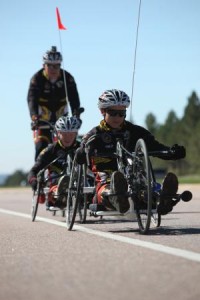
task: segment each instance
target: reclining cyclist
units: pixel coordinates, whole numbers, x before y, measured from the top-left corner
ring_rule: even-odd
[[[37,187],[37,176],[39,172],[45,168],[49,169],[48,170],[48,177],[50,180],[48,181],[50,190],[49,191],[47,204],[47,209],[52,206],[57,207],[61,209],[66,206],[66,198],[62,194],[63,190],[68,187],[69,180],[68,176],[59,176],[63,170],[66,159],[68,154],[71,154],[73,158],[76,149],[80,146],[80,142],[76,140],[77,136],[77,132],[81,125],[81,120],[75,117],[61,116],[57,121],[55,125],[55,129],[58,139],[56,143],[50,144],[44,149],[40,153],[35,163],[31,169],[28,175],[28,181],[34,191]],[[39,197],[39,203],[45,203],[45,195],[41,194]]]
[[[95,175],[95,181],[96,193],[93,199],[93,203],[101,204],[108,210],[113,209],[117,210],[121,213],[125,213],[129,208],[129,202],[126,193],[128,188],[126,180],[123,174],[117,170],[117,163],[116,159],[113,155],[116,149],[116,142],[119,137],[128,151],[133,152],[138,139],[142,138],[146,143],[148,151],[155,151],[172,150],[174,151],[163,159],[170,160],[174,160],[184,158],[186,154],[185,148],[183,146],[175,145],[170,148],[156,140],[154,136],[149,131],[142,127],[125,120],[126,116],[126,110],[130,104],[130,100],[127,94],[119,90],[113,89],[111,90],[107,90],[99,97],[98,106],[103,117],[99,124],[88,132],[82,139],[81,146],[77,151],[77,162],[80,164],[85,163],[86,157],[84,146],[85,144],[92,135],[96,135],[96,137],[90,146],[90,150],[89,154],[90,160],[90,166],[92,171]],[[176,203],[169,195],[176,195],[178,188],[178,180],[176,175],[172,173],[168,173],[164,180],[161,193],[161,198],[158,210],[160,214],[166,214],[171,211]],[[116,195],[107,196],[109,192]],[[105,158],[102,153],[107,153]]]

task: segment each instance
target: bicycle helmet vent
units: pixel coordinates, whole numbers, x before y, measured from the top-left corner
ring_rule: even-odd
[[[51,50],[46,51],[46,52],[43,56],[43,60],[44,64],[61,64],[62,60],[62,56],[60,52],[58,52],[56,46],[52,46]]]
[[[81,125],[81,120],[75,117],[61,116],[56,122],[55,127],[56,131],[67,132],[77,132]]]
[[[124,106],[127,108],[130,104],[130,100],[128,95],[124,92],[116,89],[111,89],[113,90],[107,90],[99,97],[98,106],[100,109],[105,108],[107,108],[113,106]]]

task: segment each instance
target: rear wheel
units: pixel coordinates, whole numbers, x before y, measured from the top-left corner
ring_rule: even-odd
[[[145,235],[149,230],[152,216],[152,188],[151,183],[150,164],[146,147],[144,140],[140,139],[136,142],[135,153],[135,157],[133,165],[134,182],[135,200],[135,206],[136,214],[140,232]]]

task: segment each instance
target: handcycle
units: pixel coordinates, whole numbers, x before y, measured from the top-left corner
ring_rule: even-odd
[[[37,187],[35,191],[34,192],[33,190],[31,215],[32,221],[36,221],[35,220],[37,214],[39,203],[39,199],[41,195],[45,195],[45,202],[49,201],[48,200],[48,196],[50,191],[50,182],[57,181],[58,181],[58,186],[60,181],[62,181],[62,187],[63,187],[62,191],[58,194],[54,194],[54,196],[55,200],[59,198],[60,196],[62,199],[62,209],[58,209],[62,211],[62,215],[64,218],[66,207],[69,178],[71,173],[73,158],[73,153],[68,153],[65,158],[62,171],[58,174],[53,174],[49,173],[49,167],[53,164],[59,159],[63,159],[62,155],[53,160],[53,161],[40,171],[37,175]],[[47,208],[50,212],[51,210],[54,216],[55,215],[57,210],[57,208],[51,206]]]
[[[37,187],[33,194],[32,198],[32,202],[31,217],[33,222],[36,217],[39,203],[40,195],[44,195],[46,204],[48,200],[48,195],[50,191],[50,187],[53,182],[58,182],[58,186],[62,179],[62,185],[64,190],[59,195],[55,194],[54,196],[55,200],[62,196],[62,202],[66,204],[67,198],[67,191],[69,179],[74,153],[74,151],[70,151],[67,155],[66,153],[62,153],[56,158],[41,170],[39,172],[37,175]],[[54,136],[56,142],[57,135],[54,129],[54,125],[48,121],[40,120],[39,121],[36,126],[39,128],[51,129],[50,130],[52,134],[52,140]],[[59,160],[63,160],[62,167],[62,172],[58,173],[49,172],[49,170],[54,163]],[[55,215],[57,209],[54,209],[53,206],[47,209],[51,211]],[[64,209],[61,209],[63,216],[65,216],[65,211],[66,205],[62,205]]]
[[[46,201],[47,200],[47,196],[50,190],[49,188],[50,184],[50,182],[54,181],[55,183],[56,179],[59,179],[58,186],[59,187],[60,180],[62,179],[62,183],[61,188],[62,188],[63,183],[66,191],[67,187],[67,182],[65,185],[64,179],[69,177],[70,172],[71,168],[71,164],[73,155],[72,154],[73,150],[72,150],[70,155],[66,155],[66,153],[60,153],[60,157],[58,157],[49,164],[44,169],[40,171],[37,177],[37,188],[33,195],[32,206],[32,220],[34,221],[37,211],[39,201],[42,197],[42,192],[45,196]],[[57,141],[57,133],[54,129],[54,124],[44,120],[37,120],[37,122],[33,122],[31,126],[33,130],[43,129],[47,129],[51,132],[52,137],[50,142]],[[47,172],[51,165],[57,161],[57,160],[64,159],[64,157],[66,157],[66,161],[62,167],[63,169],[61,173],[57,175],[57,171],[52,177],[53,172],[49,176],[48,172]],[[81,108],[75,113],[80,115],[84,110],[85,109]],[[54,195],[54,199],[55,198],[60,195]],[[56,212],[56,210],[55,209],[54,212],[54,216]],[[66,175],[62,177],[61,178],[62,175]],[[61,177],[60,179],[58,178]],[[45,194],[44,192],[45,189]]]
[[[111,211],[105,209],[102,205],[95,203],[90,203],[95,193],[94,178],[92,183],[92,179],[88,175],[88,171],[90,167],[90,158],[89,160],[90,145],[97,136],[93,136],[88,139],[85,148],[87,163],[82,165],[78,164],[75,156],[72,167],[69,186],[67,204],[66,221],[68,230],[72,230],[75,221],[82,223],[86,223],[87,209],[90,211],[90,215],[95,217],[112,216],[136,215],[140,233],[145,235],[149,231],[151,224],[155,227],[159,227],[161,223],[161,215],[157,209],[160,202],[161,189],[157,189],[157,184],[153,168],[150,160],[150,156],[155,156],[159,154],[160,158],[162,156],[168,155],[171,150],[167,151],[156,151],[148,152],[144,139],[139,139],[136,144],[134,153],[129,152],[123,145],[120,139],[117,142],[114,156],[117,160],[118,170],[124,174],[128,185],[128,190],[127,194],[130,204],[130,208],[128,212],[123,214],[115,210]],[[173,195],[172,199],[177,202],[181,200],[186,201],[191,200],[192,196],[191,191],[186,191],[182,193]],[[115,194],[107,193],[107,197]],[[101,154],[101,156],[106,156],[106,154]]]

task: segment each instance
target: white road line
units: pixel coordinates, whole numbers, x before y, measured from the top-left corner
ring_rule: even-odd
[[[101,237],[119,241],[125,243],[132,245],[138,246],[156,251],[168,254],[197,262],[200,262],[200,253],[198,253],[191,251],[184,250],[177,248],[170,247],[155,243],[149,242],[127,237],[116,235],[111,233],[103,232],[87,228],[82,225],[81,226],[77,225],[74,225],[73,228],[78,231],[84,232],[90,234],[96,235]],[[6,214],[17,216],[30,219],[31,221],[31,216],[28,214],[21,213],[0,208],[0,212]],[[66,229],[66,223],[50,219],[37,216],[37,220],[56,225],[61,227],[65,227]]]

